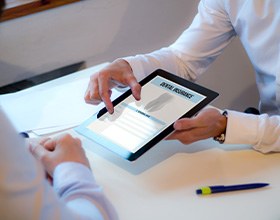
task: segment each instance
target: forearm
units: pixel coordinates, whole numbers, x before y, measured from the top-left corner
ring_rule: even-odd
[[[81,219],[83,218],[88,219],[117,219],[117,215],[113,207],[110,203],[105,196],[101,187],[96,183],[91,171],[86,167],[80,164],[76,163],[63,163],[56,168],[54,174],[54,189],[65,203],[67,207]]]
[[[133,72],[139,82],[141,80],[157,69],[163,69],[167,71],[171,72],[175,74],[179,74],[178,73],[177,59],[175,55],[170,49],[171,48],[163,48],[147,54],[141,54],[134,56],[126,57],[122,58],[124,59],[128,62],[131,67]]]
[[[196,80],[198,74],[206,69],[210,63],[206,58],[205,61],[198,60],[194,60],[186,54],[182,56],[183,48],[179,45],[182,43],[175,43],[169,47],[160,49],[147,54],[140,54],[135,56],[125,57],[124,58],[130,65],[138,81],[144,78],[157,69],[162,69],[189,80]]]

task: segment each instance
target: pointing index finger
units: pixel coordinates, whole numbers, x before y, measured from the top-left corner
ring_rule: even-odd
[[[109,113],[112,114],[114,112],[113,105],[110,98],[112,92],[110,88],[110,81],[109,77],[105,76],[102,76],[98,78],[99,90],[99,95],[100,97],[103,101]]]

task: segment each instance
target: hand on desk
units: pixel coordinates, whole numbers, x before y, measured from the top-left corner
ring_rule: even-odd
[[[220,113],[218,109],[212,108],[205,108],[193,118],[184,118],[179,120],[174,123],[174,127],[175,131],[166,138],[166,140],[174,140],[172,139],[178,140],[184,144],[189,144],[201,140],[209,138],[218,136],[225,131],[226,127],[227,121],[226,117]]]
[[[129,64],[125,60],[121,59],[118,59],[113,62],[104,68],[99,72],[92,75],[86,91],[84,99],[85,99],[86,103],[92,104],[96,105],[103,101],[109,113],[113,113],[114,109],[113,110],[113,105],[110,99],[112,93],[111,89],[116,86],[130,86],[133,95],[136,100],[140,100],[140,96],[141,88],[140,84],[137,81],[135,77]]]
[[[32,154],[36,158],[41,162],[45,169],[48,174],[51,178],[53,175],[54,169],[60,164],[64,162],[75,162],[80,163],[90,168],[89,162],[81,145],[81,141],[77,138],[73,138],[70,134],[65,134],[52,138],[46,138],[34,140],[30,140],[29,145],[29,149]]]

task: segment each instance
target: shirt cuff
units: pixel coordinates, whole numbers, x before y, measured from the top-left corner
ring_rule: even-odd
[[[247,114],[235,111],[228,111],[227,109],[228,114],[227,123],[226,133],[225,144],[239,144],[252,145],[256,145],[258,140],[258,116],[256,115],[251,114]]]
[[[55,190],[60,196],[64,193],[64,189],[68,186],[76,182],[90,182],[93,184],[97,185],[95,181],[94,176],[91,170],[83,164],[75,162],[65,162],[60,164],[55,168],[53,178],[53,186]]]

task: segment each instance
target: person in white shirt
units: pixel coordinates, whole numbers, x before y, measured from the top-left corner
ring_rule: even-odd
[[[49,138],[27,141],[17,133],[2,109],[0,104],[0,141],[1,139],[0,154],[0,219],[7,220],[20,220],[25,219],[32,220],[36,220],[40,219],[45,220],[84,220],[110,220],[119,219],[114,208],[105,196],[101,187],[96,183],[87,158],[81,144],[80,140],[67,134],[62,135],[54,138]],[[5,0],[0,0],[0,15],[5,4]]]
[[[17,134],[0,106],[0,138],[1,142],[0,153],[1,157],[0,162],[0,219],[26,219],[30,220],[45,219],[68,219],[66,220],[76,219],[109,220],[118,219],[116,211],[105,196],[102,189],[96,182],[81,144],[80,140],[67,134],[52,138],[43,139],[39,142],[35,141],[30,141],[30,150],[32,154],[28,151],[28,145],[24,138]],[[46,174],[52,178],[51,184],[46,177]]]
[[[181,119],[174,123],[175,132],[168,137],[168,139],[177,139],[186,144],[203,139],[214,137],[222,143],[239,144],[249,144],[255,149],[263,153],[280,151],[280,55],[280,1],[276,0],[201,0],[198,7],[198,12],[192,23],[170,47],[160,49],[150,53],[117,59],[98,73],[92,75],[85,96],[85,102],[92,104],[96,104],[103,100],[110,114],[114,111],[113,106],[110,100],[111,88],[118,85],[129,86],[136,100],[141,99],[141,88],[138,82],[153,71],[160,68],[190,80],[195,80],[198,75],[202,74],[231,41],[235,37],[239,37],[251,61],[256,73],[256,81],[260,96],[259,110],[262,115],[251,115],[239,112],[227,110],[227,115],[221,113],[215,109],[206,109],[193,118],[189,119]]]

